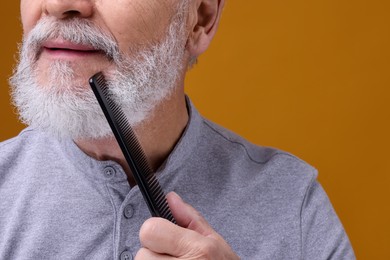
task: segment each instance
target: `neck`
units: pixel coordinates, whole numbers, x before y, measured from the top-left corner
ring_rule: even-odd
[[[183,90],[179,93],[175,93],[169,98],[163,101],[159,104],[145,121],[133,128],[149,162],[153,170],[157,170],[160,165],[164,162],[181,136],[184,129],[188,122],[188,114]],[[121,151],[119,146],[114,137],[108,137],[100,139],[81,139],[75,141],[79,148],[88,155],[98,160],[113,160],[122,166],[128,177],[129,184],[132,186],[136,185],[134,178],[128,165]]]

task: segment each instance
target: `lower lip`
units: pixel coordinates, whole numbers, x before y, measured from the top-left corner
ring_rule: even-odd
[[[83,58],[90,57],[103,54],[99,51],[82,51],[63,49],[55,49],[43,48],[43,50],[42,54],[46,54],[50,56],[51,57],[58,59],[68,59]]]

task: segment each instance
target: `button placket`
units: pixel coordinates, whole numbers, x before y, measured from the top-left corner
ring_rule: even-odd
[[[126,196],[122,203],[117,220],[120,228],[118,236],[120,236],[118,247],[120,254],[121,250],[120,249],[124,250],[135,249],[140,247],[139,238],[139,229],[145,219],[149,217],[151,213],[147,212],[147,217],[138,215],[140,214],[138,213],[148,210],[142,199],[142,196],[138,188],[132,188]],[[145,208],[140,207],[141,203]],[[131,219],[128,218],[131,216]]]

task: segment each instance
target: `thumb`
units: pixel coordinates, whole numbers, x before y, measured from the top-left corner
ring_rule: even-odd
[[[168,203],[173,215],[180,226],[194,231],[205,236],[215,235],[215,232],[210,226],[200,213],[191,206],[183,201],[179,195],[174,192],[170,192],[167,196]]]

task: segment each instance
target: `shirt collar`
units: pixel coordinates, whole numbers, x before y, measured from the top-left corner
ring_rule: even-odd
[[[189,117],[188,123],[176,145],[163,164],[159,168],[156,173],[159,176],[163,176],[169,173],[174,172],[180,167],[193,152],[195,149],[199,140],[200,133],[200,129],[202,122],[202,118],[187,95],[186,97],[186,101]],[[77,167],[84,172],[92,172],[96,170],[101,169],[110,165],[115,165],[119,169],[119,165],[115,162],[111,161],[99,161],[87,155],[71,140],[64,141],[64,147],[65,151],[76,166]],[[128,179],[122,170],[121,174],[112,180],[120,181],[118,180]]]
[[[156,175],[163,175],[169,172],[173,172],[177,170],[186,160],[194,151],[198,143],[200,134],[200,130],[202,122],[202,118],[196,109],[191,101],[187,95],[186,100],[189,118],[186,128],[183,132],[181,137],[168,157],[165,161],[160,167],[157,171]]]

